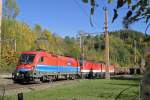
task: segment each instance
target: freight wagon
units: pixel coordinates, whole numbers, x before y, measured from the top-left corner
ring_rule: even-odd
[[[18,62],[18,64],[15,70],[12,75],[14,81],[17,82],[28,82],[38,80],[43,81],[41,82],[47,81],[51,81],[56,80],[60,78],[70,79],[74,79],[83,76],[84,78],[89,77],[94,77],[92,76],[99,77],[106,71],[106,67],[105,65],[101,63],[97,63],[90,61],[86,61],[83,63],[82,63],[76,59],[71,57],[67,57],[58,55],[51,54],[43,51],[28,51],[26,52],[22,52]],[[109,66],[109,72],[113,73],[114,72],[114,68],[113,66]]]

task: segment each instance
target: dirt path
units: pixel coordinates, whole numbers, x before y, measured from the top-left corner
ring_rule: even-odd
[[[11,76],[12,78],[11,73],[0,73],[0,86],[3,85],[12,84],[13,82],[11,78]]]

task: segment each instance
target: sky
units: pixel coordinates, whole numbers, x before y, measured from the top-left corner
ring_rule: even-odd
[[[89,16],[90,14],[90,6],[89,4],[85,4],[79,0],[16,0],[20,9],[20,12],[18,16],[17,15],[17,20],[24,22],[31,26],[33,29],[36,23],[37,24],[41,25],[43,29],[47,29],[51,32],[61,36],[63,37],[68,36],[76,36],[79,32],[80,31],[91,33],[99,33],[104,32],[104,14],[103,7],[106,6],[108,7],[108,27],[109,31],[113,31],[121,29],[123,29],[122,20],[122,19],[126,12],[127,11],[126,8],[121,8],[123,9],[119,10],[119,15],[117,19],[116,19],[114,23],[111,23],[113,16],[113,10],[116,5],[116,3],[115,2],[111,4],[107,4],[106,0],[98,0],[99,8],[98,6],[95,10],[95,14],[92,17],[92,18],[94,26],[93,28],[90,24]],[[146,28],[146,24],[143,22],[138,22],[140,23],[132,24],[130,28],[137,31],[144,32]],[[150,33],[150,29],[146,32]]]

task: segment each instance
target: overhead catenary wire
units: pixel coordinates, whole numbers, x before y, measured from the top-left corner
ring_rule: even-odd
[[[76,37],[80,36],[81,34],[78,34],[82,32],[83,33],[85,34],[82,34],[82,35],[86,36],[91,35],[98,35],[106,33],[104,32],[89,32],[79,31],[79,32],[76,36]]]

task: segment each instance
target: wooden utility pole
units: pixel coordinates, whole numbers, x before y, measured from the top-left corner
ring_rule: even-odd
[[[0,40],[1,38],[1,27],[2,15],[2,0],[0,0]]]
[[[16,52],[16,39],[14,39],[14,52]]]
[[[2,44],[1,41],[2,43],[1,38],[1,29],[2,17],[2,0],[0,0],[0,60],[1,58],[1,48],[2,50],[1,45]]]
[[[137,62],[136,53],[136,40],[134,40],[134,67],[137,67],[137,63],[135,62]]]
[[[105,37],[105,60],[106,68],[105,77],[106,79],[110,79],[109,66],[110,65],[109,62],[109,41],[108,28],[108,11],[106,7],[104,8],[105,16],[105,29],[104,27],[105,31],[105,35],[104,33]]]

